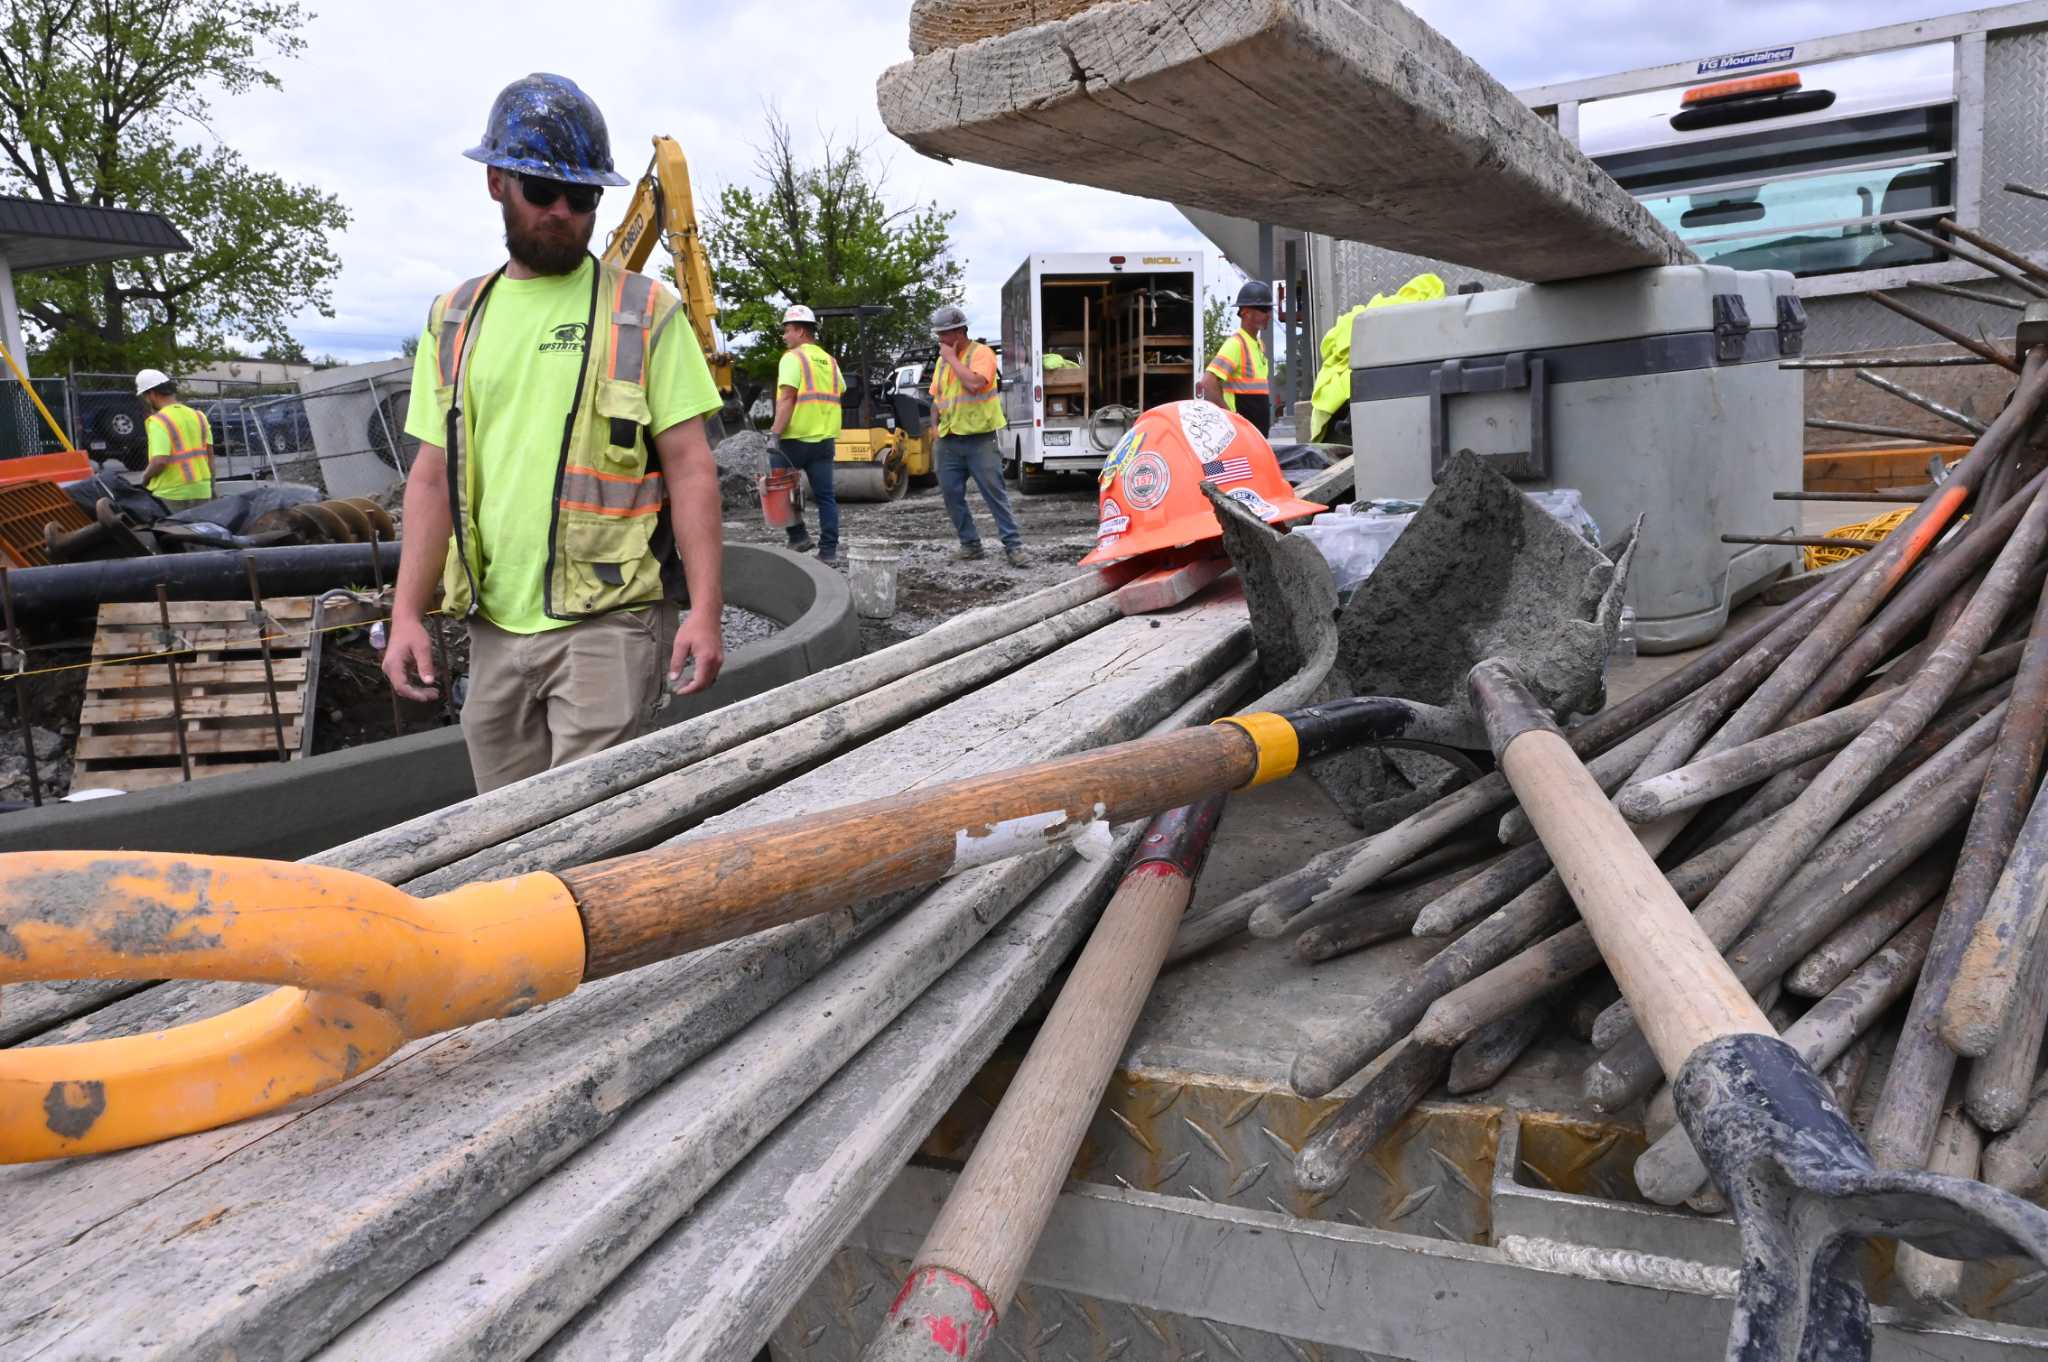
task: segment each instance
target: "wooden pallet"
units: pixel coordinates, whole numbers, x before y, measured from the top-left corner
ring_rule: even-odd
[[[100,607],[74,759],[73,790],[149,788],[184,781],[169,662],[152,658],[166,650],[157,604],[111,602]],[[256,620],[247,601],[172,602],[169,608],[186,748],[194,780],[254,769],[280,761]],[[285,760],[299,756],[304,717],[311,709],[317,680],[310,647],[313,601],[305,596],[265,601],[279,715],[284,723]]]

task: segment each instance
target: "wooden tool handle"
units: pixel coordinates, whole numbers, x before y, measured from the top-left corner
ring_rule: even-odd
[[[1494,738],[1501,767],[1536,830],[1667,1075],[1675,1075],[1698,1045],[1741,1032],[1775,1035],[1775,1031],[1569,745],[1505,667],[1485,662],[1472,673],[1471,688]]]
[[[932,883],[979,864],[1072,840],[1090,826],[1130,821],[1244,786],[1260,771],[1260,743],[1242,727],[1218,725],[1150,738],[726,835],[710,836],[560,872],[584,917],[587,980],[605,976],[890,892]]]
[[[1009,1303],[1159,968],[1192,892],[1191,881],[1167,867],[1153,865],[1134,874],[1119,887],[915,1259],[915,1267],[945,1267],[977,1283],[1000,1313]]]

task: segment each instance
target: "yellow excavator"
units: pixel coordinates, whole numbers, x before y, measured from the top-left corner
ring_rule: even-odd
[[[687,160],[673,137],[656,135],[649,167],[636,185],[624,219],[607,239],[602,259],[637,272],[646,265],[658,241],[670,252],[682,304],[728,410],[742,401],[735,389],[732,356],[724,350],[716,331],[717,305],[709,264],[697,224]]]

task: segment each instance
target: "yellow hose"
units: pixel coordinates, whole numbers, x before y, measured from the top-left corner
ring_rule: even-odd
[[[1824,538],[1880,540],[1910,516],[1914,507],[1885,512],[1868,520],[1839,527],[1826,532]],[[1868,550],[1855,547],[1834,548],[1809,546],[1804,549],[1804,568],[1809,571],[1845,561]]]

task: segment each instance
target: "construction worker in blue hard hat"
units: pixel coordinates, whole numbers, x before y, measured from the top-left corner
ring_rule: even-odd
[[[595,103],[567,77],[537,73],[507,85],[494,102],[482,142],[463,154],[486,165],[486,189],[502,212],[508,260],[434,300],[417,351],[406,431],[422,442],[406,482],[403,550],[384,671],[401,696],[432,700],[439,684],[424,620],[439,581],[443,613],[467,622],[471,663],[462,723],[478,790],[488,790],[641,734],[666,700],[663,676],[681,694],[709,687],[722,665],[721,521],[717,475],[703,420],[721,401],[674,294],[650,277],[600,263],[588,250],[602,189],[627,183],[614,171],[605,123]],[[679,556],[690,613],[677,627],[673,568]]]
[[[1259,337],[1271,320],[1273,300],[1270,285],[1261,281],[1247,281],[1235,298],[1240,326],[1211,359],[1200,381],[1201,396],[1245,416],[1263,436],[1270,433],[1272,420],[1268,358]]]
[[[818,320],[812,308],[799,304],[788,307],[781,320],[785,352],[779,359],[774,417],[771,427],[770,466],[801,470],[810,486],[819,519],[818,558],[827,565],[838,562],[839,514],[833,480],[836,443],[843,424],[842,401],[846,384],[835,358],[817,344]],[[795,552],[808,552],[813,546],[798,509],[795,523],[788,528],[788,547]]]

